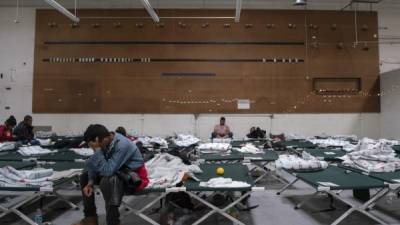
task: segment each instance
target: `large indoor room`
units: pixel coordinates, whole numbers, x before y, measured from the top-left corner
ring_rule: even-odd
[[[0,0],[0,224],[13,225],[328,225],[400,225],[400,0]]]

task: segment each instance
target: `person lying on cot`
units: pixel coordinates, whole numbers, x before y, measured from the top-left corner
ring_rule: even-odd
[[[4,142],[13,141],[13,136],[12,131],[16,124],[16,120],[14,116],[11,116],[6,120],[4,125],[0,125],[0,143]]]
[[[33,121],[32,116],[28,115],[27,114],[24,118],[24,120],[19,123],[15,128],[13,132],[13,133],[15,136],[15,141],[20,142],[23,144],[39,145],[41,143],[40,142],[34,139],[34,136],[32,123]]]
[[[226,125],[226,121],[225,117],[221,117],[220,119],[220,123],[215,126],[212,134],[212,138],[231,138],[233,137],[233,133],[230,130],[229,126]]]
[[[132,194],[145,188],[149,182],[142,155],[134,143],[118,133],[110,133],[103,125],[97,124],[89,126],[84,134],[85,142],[94,150],[94,154],[86,162],[84,171],[80,178],[80,182],[83,196],[84,214],[84,219],[73,225],[97,225],[98,223],[95,202],[95,198],[93,192],[93,185],[99,184],[105,202],[106,212],[106,225],[120,225],[120,218],[119,207],[125,194]]]

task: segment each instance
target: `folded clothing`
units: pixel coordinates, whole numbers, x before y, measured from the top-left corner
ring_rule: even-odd
[[[190,177],[195,178],[194,173],[203,173],[199,166],[195,165],[188,165],[184,164],[182,160],[178,157],[171,155],[167,153],[160,153],[162,154],[157,154],[154,158],[145,163],[146,168],[148,172],[149,177],[149,183],[148,187],[158,188],[162,188],[171,187],[183,181],[183,179],[186,175]]]
[[[94,154],[94,153],[93,149],[89,148],[70,148],[69,150],[73,151],[74,152],[79,155],[84,156],[90,156]]]
[[[218,177],[216,178],[211,178],[209,181],[205,182],[200,182],[200,186],[202,187],[219,188],[241,188],[250,187],[251,185],[245,182],[239,181],[234,181],[230,178]]]
[[[301,157],[300,157],[296,155],[288,155],[284,154],[279,156],[279,159],[275,162],[278,169],[280,168],[297,171],[309,171],[322,170],[327,168],[328,167],[328,163],[326,161],[320,160],[306,152],[303,152]]]
[[[5,143],[0,143],[0,151],[5,151],[14,150],[16,147],[16,142],[3,142]]]
[[[42,155],[52,153],[52,151],[43,148],[39,146],[29,146],[27,147],[20,147],[18,151],[18,153],[19,153],[24,156]]]
[[[17,170],[11,166],[7,166],[0,169],[0,186],[5,187],[51,187],[53,183],[52,182],[53,169],[44,169],[22,170]]]
[[[264,153],[264,151],[258,148],[251,143],[246,143],[243,147],[239,148],[235,148],[235,150],[236,150],[243,153],[257,154]]]
[[[198,150],[199,150],[203,153],[211,153],[220,152],[224,152],[228,151],[231,147],[232,146],[228,143],[203,143],[198,146]]]
[[[188,147],[192,145],[198,144],[201,140],[194,136],[189,134],[179,134],[176,136],[177,137],[171,140],[178,146],[183,147]]]

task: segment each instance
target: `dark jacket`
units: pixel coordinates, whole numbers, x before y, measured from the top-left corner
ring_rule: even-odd
[[[33,126],[28,125],[23,122],[20,122],[15,128],[13,132],[16,137],[15,138],[16,141],[32,141],[34,137],[33,128]]]

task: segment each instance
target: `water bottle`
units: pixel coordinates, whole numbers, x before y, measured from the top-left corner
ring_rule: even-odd
[[[37,225],[41,225],[43,224],[43,220],[42,213],[41,209],[37,209],[36,212],[34,219],[34,220]]]

